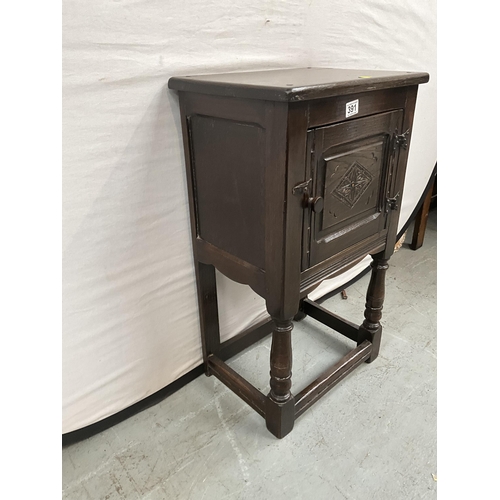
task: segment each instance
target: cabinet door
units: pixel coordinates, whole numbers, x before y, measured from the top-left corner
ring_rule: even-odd
[[[402,124],[403,110],[397,110],[310,130],[308,139],[312,152],[309,168],[312,180],[311,199],[321,197],[323,201],[321,211],[316,204],[316,212],[311,209],[307,210],[305,215],[306,245],[307,250],[303,256],[303,269],[313,266],[352,246],[381,239],[387,232],[387,199],[395,195],[391,191],[391,180],[397,159],[393,145],[393,137]]]

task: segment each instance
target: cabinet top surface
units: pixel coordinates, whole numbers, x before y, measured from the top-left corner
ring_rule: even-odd
[[[429,80],[429,74],[422,72],[390,71],[324,68],[295,68],[291,69],[268,70],[218,74],[196,75],[172,77],[168,83],[169,88],[177,90],[223,96],[291,102],[327,97],[338,95],[414,85],[425,83]]]

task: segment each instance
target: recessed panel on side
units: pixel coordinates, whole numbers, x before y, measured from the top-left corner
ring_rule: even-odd
[[[193,115],[189,118],[189,127],[193,177],[195,185],[195,200],[197,233],[199,237],[217,247],[263,270],[265,265],[264,250],[265,205],[264,203],[265,131],[259,124],[228,120],[209,116]]]

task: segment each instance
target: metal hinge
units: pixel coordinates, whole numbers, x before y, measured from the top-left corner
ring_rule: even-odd
[[[394,197],[386,199],[386,212],[388,212],[390,210],[396,210],[399,208],[398,204],[398,200],[397,200],[400,195],[399,191]]]
[[[397,146],[406,150],[408,147],[408,136],[410,131],[409,129],[405,132],[402,134],[398,134],[398,130],[396,129],[394,136],[393,145],[393,149],[396,150]]]

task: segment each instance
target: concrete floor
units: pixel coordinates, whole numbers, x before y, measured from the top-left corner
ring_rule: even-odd
[[[424,246],[417,251],[409,250],[407,243],[394,255],[388,272],[381,353],[374,363],[362,365],[297,420],[291,434],[279,441],[267,432],[263,419],[216,379],[201,376],[159,404],[91,438],[63,449],[63,499],[197,499],[201,500],[246,499],[382,500],[431,499],[436,498],[436,387],[436,214],[434,210],[430,215]],[[294,359],[292,391],[297,392],[353,347],[353,343],[311,319],[295,324],[293,335]],[[268,371],[270,339],[265,339],[231,360],[229,364],[265,393],[268,389]],[[361,321],[368,275],[347,289],[348,300],[335,296],[322,305],[357,323]],[[406,239],[411,240],[411,226]]]

